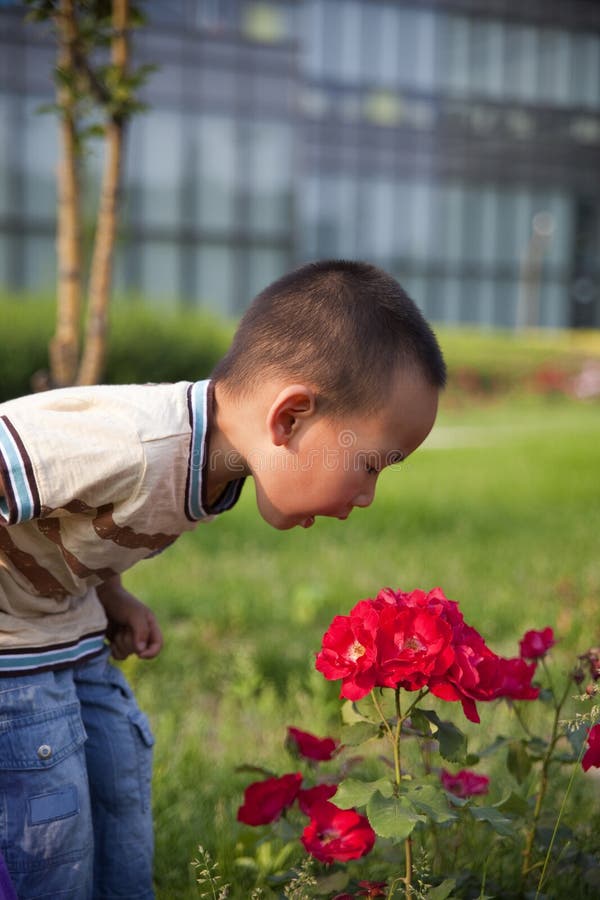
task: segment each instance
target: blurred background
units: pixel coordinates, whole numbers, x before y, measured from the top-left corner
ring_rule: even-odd
[[[127,142],[122,219],[116,269],[116,292],[162,308],[201,307],[236,317],[262,287],[294,265],[310,259],[334,256],[366,258],[395,273],[429,318],[442,323],[518,329],[526,326],[592,328],[600,326],[600,8],[597,0],[283,0],[150,0],[142,5],[149,22],[133,36],[133,62],[159,65],[141,93],[149,109],[132,120]],[[24,4],[0,0],[0,289],[35,291],[55,283],[56,117],[36,112],[54,97],[55,42],[42,25],[24,23]],[[99,149],[85,160],[89,198],[96,197],[101,162]]]

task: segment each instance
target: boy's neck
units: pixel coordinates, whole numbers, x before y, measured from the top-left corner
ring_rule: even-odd
[[[243,455],[236,446],[235,431],[231,424],[233,420],[231,405],[216,383],[214,387],[211,426],[208,437],[207,456],[207,461],[205,473],[205,497],[210,508],[222,493],[228,483],[248,475],[249,471]]]

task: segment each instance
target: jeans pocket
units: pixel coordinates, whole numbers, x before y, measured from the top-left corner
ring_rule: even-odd
[[[3,720],[0,730],[0,841],[7,864],[14,873],[41,872],[58,863],[79,862],[89,851],[92,840],[91,821],[84,749],[86,735],[76,703],[44,711],[15,717],[11,721]]]
[[[146,810],[150,807],[151,801],[152,762],[153,748],[155,741],[146,715],[140,709],[135,709],[130,712],[128,717],[134,740],[137,755],[140,792],[142,809]]]

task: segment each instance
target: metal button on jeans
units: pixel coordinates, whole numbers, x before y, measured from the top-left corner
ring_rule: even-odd
[[[48,759],[52,754],[52,749],[50,745],[46,744],[41,744],[37,751],[37,754],[40,759]]]

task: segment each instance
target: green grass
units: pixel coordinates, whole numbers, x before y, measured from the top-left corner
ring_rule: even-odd
[[[553,626],[560,641],[554,654],[566,669],[575,654],[599,642],[597,613],[600,596],[600,481],[599,477],[600,417],[597,405],[523,398],[488,406],[443,412],[429,445],[396,470],[382,475],[375,504],[368,510],[356,510],[348,523],[320,520],[312,530],[278,534],[263,523],[255,510],[252,483],[248,483],[238,507],[217,521],[182,537],[166,554],[138,566],[126,579],[128,586],[158,612],[167,640],[161,656],[150,664],[131,659],[124,665],[152,722],[157,737],[155,773],[156,875],[159,900],[198,896],[190,863],[200,842],[219,860],[225,880],[240,878],[233,864],[241,840],[253,839],[235,821],[235,813],[250,775],[235,772],[237,765],[251,762],[282,772],[290,767],[282,747],[286,724],[294,724],[319,734],[336,733],[339,712],[338,685],[325,682],[313,669],[313,658],[331,618],[386,585],[406,589],[441,585],[448,596],[459,601],[467,620],[482,632],[494,651],[515,656],[518,640],[526,629]],[[487,725],[467,727],[473,746],[507,715],[496,711],[486,716]],[[238,884],[234,896],[247,897],[251,890]],[[596,782],[586,780],[587,792],[596,790]]]

